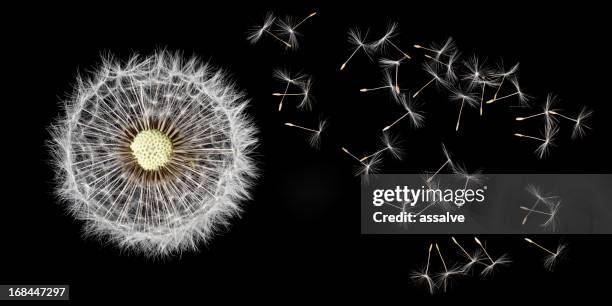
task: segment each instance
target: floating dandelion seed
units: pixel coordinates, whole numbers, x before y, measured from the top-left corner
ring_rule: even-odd
[[[456,46],[451,36],[442,44],[438,44],[434,43],[429,47],[425,47],[421,45],[415,44],[414,46],[415,48],[425,50],[431,52],[435,55],[435,59],[439,61],[441,56],[448,56],[448,53],[452,53],[456,50]]]
[[[558,132],[558,127],[555,125],[551,126],[547,125],[545,127],[543,138],[516,133],[514,135],[518,137],[532,139],[542,143],[536,148],[535,153],[537,154],[538,158],[543,159],[547,154],[550,148],[550,147],[554,146],[554,140]]]
[[[427,285],[430,294],[433,294],[434,292],[435,285],[433,280],[429,273],[430,260],[432,247],[433,247],[433,244],[430,244],[428,251],[428,255],[427,262],[423,270],[413,272],[410,277],[418,283],[416,284],[422,284]]]
[[[248,154],[257,142],[253,125],[244,111],[247,103],[242,94],[235,90],[225,76],[194,58],[184,62],[180,55],[161,51],[149,57],[135,56],[122,65],[106,58],[91,80],[79,79],[73,96],[65,105],[66,114],[51,128],[52,140],[52,152],[57,173],[58,194],[68,205],[70,211],[76,218],[85,221],[85,234],[107,238],[120,247],[149,256],[164,256],[195,248],[199,242],[209,240],[217,227],[229,224],[229,218],[240,213],[240,201],[249,197],[248,189],[257,170]]]
[[[356,176],[363,175],[367,178],[370,174],[374,174],[378,172],[381,160],[379,155],[375,155],[365,161],[363,161],[347,150],[346,148],[342,147],[342,151],[343,151],[354,159],[360,164],[355,173]]]
[[[474,56],[464,63],[470,73],[465,74],[462,79],[469,81],[469,88],[471,89],[479,86],[481,91],[480,96],[480,110],[479,110],[481,117],[483,113],[484,95],[486,87],[488,86],[492,87],[498,84],[490,77],[493,73],[492,70],[485,67],[484,64],[485,61],[480,62],[479,58],[476,56]]]
[[[401,105],[405,109],[406,113],[397,119],[389,125],[385,126],[382,130],[384,132],[388,130],[396,124],[406,117],[409,117],[411,125],[416,128],[420,128],[422,125],[424,120],[424,116],[416,111],[414,103],[408,98],[404,95],[400,95],[399,100]]]
[[[314,129],[308,128],[288,122],[285,123],[286,126],[297,128],[308,132],[312,135],[309,138],[309,142],[312,147],[316,149],[317,148],[319,148],[321,138],[321,134],[325,128],[326,126],[326,120],[320,120],[318,127],[318,129]]]
[[[456,101],[460,101],[460,107],[458,116],[456,124],[456,131],[460,130],[459,129],[461,119],[463,111],[464,105],[466,104],[470,107],[474,107],[478,106],[478,102],[476,98],[470,93],[469,92],[465,92],[459,89],[453,89],[455,90],[451,90],[451,94],[450,99]]]
[[[388,45],[392,46],[395,50],[402,54],[403,57],[407,59],[412,59],[409,55],[397,46],[391,39],[398,35],[398,23],[390,23],[387,27],[385,34],[378,40],[369,45],[370,48],[375,51],[384,49]]]
[[[272,32],[271,33],[270,28],[276,20],[276,17],[272,13],[268,13],[265,18],[263,24],[260,26],[255,27],[249,31],[247,39],[253,44],[260,40],[264,33],[268,34],[289,48],[293,46],[288,42],[280,38]]]
[[[515,89],[515,92],[505,95],[501,97],[497,97],[497,96],[491,99],[486,102],[488,104],[493,103],[497,101],[516,96],[518,97],[518,100],[521,105],[526,105],[530,97],[524,93],[520,87],[518,80],[519,79],[515,76],[511,78],[510,77],[510,81],[513,85]]]
[[[536,200],[530,209],[526,210],[528,211],[522,221],[522,225],[525,225],[530,215],[533,210],[537,209],[538,205],[541,203],[545,204],[549,206],[553,204],[554,200],[558,198],[555,196],[546,195],[546,196],[542,194],[542,192],[539,188],[534,185],[529,184],[526,188],[529,194],[530,193],[534,198],[535,196]]]
[[[438,244],[436,242],[435,246],[440,259],[444,269],[444,272],[438,274],[437,276],[438,280],[437,282],[443,290],[444,292],[445,290],[446,292],[449,281],[449,277],[450,278],[454,276],[462,274],[462,270],[457,267],[451,267],[449,270],[439,248]]]
[[[278,69],[274,71],[274,77],[282,82],[286,83],[285,89],[284,89],[283,93],[273,93],[274,96],[280,96],[281,100],[279,101],[279,105],[278,110],[281,111],[285,97],[287,94],[290,86],[292,85],[296,86],[300,86],[301,82],[300,80],[306,76],[299,74],[295,75],[297,76],[292,77],[290,72],[286,70],[282,69]]]
[[[515,120],[517,121],[521,121],[541,116],[545,116],[544,117],[546,121],[546,126],[552,127],[556,122],[556,118],[552,114],[558,110],[552,109],[557,100],[556,96],[552,94],[548,94],[546,100],[546,101],[541,113],[538,113],[523,117],[516,117]]]
[[[394,84],[393,88],[395,89],[396,93],[396,94],[400,94],[400,88],[398,83],[399,75],[399,67],[404,59],[405,58],[403,58],[399,60],[381,59],[380,62],[381,66],[387,69],[394,69],[394,75],[395,73],[394,80]]]
[[[544,266],[547,270],[552,271],[553,271],[555,265],[558,259],[562,257],[564,253],[566,246],[560,243],[557,247],[556,252],[553,252],[546,248],[535,242],[529,238],[524,238],[527,242],[534,245],[548,253],[547,255],[544,259]]]
[[[287,40],[292,48],[298,48],[298,36],[301,35],[297,32],[297,28],[301,25],[306,21],[318,13],[314,12],[309,15],[298,22],[295,22],[295,19],[291,17],[286,17],[285,19],[278,22],[278,25],[280,29],[279,32],[287,37]]]
[[[368,31],[362,35],[359,29],[350,29],[349,32],[349,40],[348,38],[349,43],[355,46],[353,51],[345,62],[341,66],[340,70],[342,71],[353,57],[359,50],[363,50],[364,53],[369,57],[370,57],[369,53],[369,49],[365,43],[365,39],[367,39],[367,35]]]
[[[499,79],[500,79],[498,87],[495,93],[493,98],[491,100],[495,101],[503,85],[505,80],[509,77],[512,76],[517,73],[519,67],[519,63],[517,63],[508,70],[507,69],[506,71],[502,60],[498,68],[499,70],[493,74],[493,76]]]
[[[444,163],[440,167],[434,174],[427,178],[426,182],[429,183],[433,180],[436,175],[444,168],[450,165],[451,169],[454,169],[455,167],[451,159],[451,157],[444,144],[442,144],[442,152],[446,159]]]
[[[381,137],[381,141],[383,148],[369,155],[362,157],[359,161],[364,161],[372,157],[377,156],[382,153],[386,151],[390,152],[396,159],[401,160],[401,151],[398,146],[398,138],[391,136],[387,133],[383,133]]]
[[[465,167],[459,165],[455,165],[454,170],[453,168],[454,173],[464,179],[465,179],[465,182],[463,187],[464,191],[468,187],[469,183],[476,184],[476,185],[481,184],[484,179],[485,179],[484,175],[482,175],[480,171],[476,171],[472,173],[469,173],[465,168]]]
[[[572,134],[572,139],[583,137],[585,133],[585,129],[589,129],[589,127],[585,124],[585,120],[589,118],[593,113],[585,107],[583,107],[580,112],[577,118],[572,118],[561,114],[556,110],[550,110],[549,113],[555,116],[558,116],[567,120],[574,122],[574,126]]]
[[[423,66],[426,73],[430,75],[432,79],[428,81],[425,85],[415,92],[412,97],[415,98],[423,90],[435,81],[437,85],[448,86],[447,82],[442,78],[436,70],[436,68],[430,64],[425,63]]]
[[[540,225],[542,227],[550,230],[554,232],[556,230],[557,214],[560,207],[561,200],[558,200],[546,206],[547,211],[544,211],[528,208],[520,205],[520,209],[525,210],[531,213],[535,213],[540,214],[547,216],[545,222]]]
[[[481,273],[482,276],[486,276],[492,274],[494,271],[495,267],[502,265],[508,264],[511,262],[509,258],[505,254],[501,256],[495,260],[490,256],[485,247],[480,241],[477,237],[474,237],[476,243],[480,246],[487,258],[492,263],[486,266]]]
[[[464,264],[461,270],[462,273],[468,273],[476,263],[479,263],[481,258],[482,253],[480,250],[476,250],[475,252],[471,254],[467,252],[463,246],[453,237],[451,237],[452,241],[460,248],[462,255],[469,261],[465,264]]]
[[[458,58],[459,56],[457,51],[454,52],[447,56],[446,62],[426,54],[425,53],[425,57],[432,60],[434,64],[439,65],[437,66],[442,66],[444,71],[445,71],[445,77],[448,82],[452,82],[456,80],[457,78],[454,67],[454,65]]]
[[[383,82],[380,86],[372,88],[363,88],[359,91],[363,93],[380,90],[387,89],[391,92],[392,97],[397,101],[397,98],[398,94],[392,77],[389,71],[383,71]]]
[[[310,91],[312,83],[312,80],[309,76],[305,81],[296,83],[300,88],[301,92],[297,93],[287,93],[287,90],[283,93],[276,92],[271,95],[276,96],[282,96],[280,103],[279,101],[279,106],[278,110],[281,111],[282,107],[282,103],[285,96],[297,96],[302,97],[302,101],[298,104],[297,108],[301,109],[310,110],[312,106],[312,98],[310,94]]]

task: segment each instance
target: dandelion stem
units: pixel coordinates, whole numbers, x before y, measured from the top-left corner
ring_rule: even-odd
[[[404,118],[410,114],[412,113],[410,111],[406,113],[389,125],[383,128],[383,132],[387,130],[396,124]]]
[[[265,32],[272,36],[274,38],[286,45],[287,47],[291,47],[291,44],[284,40],[280,38],[279,37],[268,30],[266,28]]]
[[[431,182],[432,179],[446,166],[449,162],[448,158],[445,163],[430,177],[427,180],[428,183]]]
[[[355,48],[355,49],[348,58],[341,66],[340,70],[342,71],[348,63],[357,52],[359,49],[363,48],[363,45],[359,45],[359,46]]]
[[[536,246],[545,251],[554,256],[557,256],[558,254],[551,251],[537,243],[532,240],[528,238],[524,238],[526,241]]]
[[[301,129],[312,132],[319,133],[320,131],[321,130],[316,130],[312,129],[297,125],[290,123],[286,122],[288,123],[285,123],[286,126],[293,127]]]
[[[293,29],[295,30],[303,23],[307,20],[316,15],[317,13],[318,12],[314,12],[312,13],[303,19],[297,24],[295,25]]]
[[[492,100],[496,100],[497,98],[498,93],[499,93],[502,86],[505,80],[506,77],[505,74],[502,78],[502,79],[496,91]]]
[[[513,134],[518,137],[527,138],[540,141],[542,142],[546,142],[546,140],[538,137],[526,135],[522,134],[517,133]]]
[[[447,272],[448,274],[448,270],[446,264],[439,248],[438,244],[436,242],[435,246],[436,248],[442,263],[446,274]]]
[[[528,208],[523,206],[520,206],[520,210],[521,209],[532,212],[537,213],[538,213],[551,216],[554,214],[551,213],[542,211]]]
[[[498,98],[494,97],[494,98],[487,101],[486,103],[489,104],[494,102],[497,101],[519,94],[520,92],[519,93],[518,91],[511,94],[506,95]]]
[[[456,125],[456,132],[458,131],[461,117],[463,108],[464,107],[465,99],[464,97],[462,100],[462,101],[459,114],[458,117]]]

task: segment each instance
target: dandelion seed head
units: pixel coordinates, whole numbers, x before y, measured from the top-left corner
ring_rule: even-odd
[[[486,265],[486,266],[481,272],[481,276],[485,277],[488,276],[492,275],[495,271],[495,269],[499,268],[501,266],[509,264],[512,262],[509,257],[505,254],[495,260],[491,263]]]
[[[459,103],[465,103],[469,106],[471,107],[475,107],[479,105],[479,101],[478,100],[474,95],[473,93],[459,89],[455,88],[453,88],[452,90],[451,88],[451,93],[450,98],[455,101]]]
[[[443,78],[436,67],[436,65],[429,63],[424,63],[423,65],[425,72],[431,76],[435,80],[438,85],[445,86],[445,87],[449,85],[447,81]]]
[[[419,106],[410,97],[402,94],[403,95],[399,95],[398,100],[401,105],[406,111],[409,115],[410,121],[413,127],[418,128],[422,127],[425,119],[425,116],[417,111],[416,108]]]
[[[388,24],[385,34],[378,40],[369,45],[369,47],[373,50],[379,50],[384,49],[390,39],[391,39],[397,35],[398,25],[397,23],[393,22]]]
[[[547,270],[552,271],[553,271],[555,266],[559,259],[560,259],[564,256],[566,249],[566,245],[562,244],[559,244],[555,253],[553,254],[548,254],[544,259],[544,266]]]
[[[586,129],[589,129],[589,125],[588,127],[585,122],[592,115],[592,111],[585,107],[583,107],[580,112],[575,122],[572,133],[572,138],[574,139],[583,137],[586,131]]]
[[[65,103],[65,112],[51,128],[51,148],[56,174],[58,194],[76,218],[83,221],[86,234],[106,239],[124,249],[155,257],[196,249],[198,243],[208,241],[218,227],[229,225],[229,218],[240,213],[240,202],[250,196],[248,190],[257,172],[249,154],[257,143],[254,126],[244,110],[247,102],[222,73],[195,59],[186,60],[179,54],[160,51],[149,57],[135,56],[123,64],[108,57],[104,60],[91,79],[78,79],[73,96]]]
[[[495,71],[494,76],[498,78],[501,78],[508,77],[517,73],[519,67],[519,63],[517,63],[509,69],[507,71],[502,60],[499,62],[497,71]]]
[[[402,156],[401,157],[402,152],[398,145],[399,145],[399,138],[396,136],[391,136],[390,133],[384,133],[381,137],[381,141],[384,146],[396,159],[401,160]]]

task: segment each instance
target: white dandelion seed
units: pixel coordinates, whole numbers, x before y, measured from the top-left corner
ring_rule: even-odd
[[[558,98],[554,95],[549,93],[547,96],[542,112],[522,117],[516,117],[515,120],[517,121],[521,121],[542,116],[545,118],[546,126],[552,127],[557,122],[556,118],[552,114],[559,110],[551,108],[557,103]]]
[[[400,95],[399,99],[401,106],[405,109],[406,113],[397,119],[392,123],[384,127],[382,130],[384,132],[388,130],[406,117],[409,117],[411,125],[415,128],[420,128],[423,124],[425,117],[420,113],[416,109],[416,105],[410,98],[404,95]]]
[[[531,238],[524,238],[527,242],[534,245],[547,253],[547,255],[544,259],[544,266],[547,270],[552,271],[554,270],[555,265],[559,259],[563,256],[566,248],[566,245],[562,244],[559,244],[555,252],[553,252],[530,239]]]
[[[441,60],[426,54],[425,57],[432,60],[434,64],[439,65],[437,66],[442,66],[445,74],[446,81],[450,83],[456,81],[457,77],[454,66],[459,57],[457,50],[448,55],[445,62]]]
[[[493,98],[490,100],[497,100],[497,97],[503,85],[505,80],[509,77],[514,75],[518,72],[519,64],[520,63],[517,63],[508,70],[506,70],[503,61],[501,61],[498,66],[498,70],[493,74],[493,76],[501,80],[498,82],[498,87],[495,93]]]
[[[389,133],[383,133],[381,137],[381,144],[384,147],[369,155],[362,157],[359,161],[364,161],[375,156],[377,156],[386,151],[390,152],[396,159],[401,160],[401,156],[402,152],[398,146],[399,142],[399,138],[389,135]]]
[[[299,21],[292,17],[288,16],[278,22],[279,31],[280,35],[287,37],[287,40],[291,48],[298,49],[298,38],[300,34],[297,30],[301,25],[309,19],[315,16],[318,12],[314,12],[303,18]]]
[[[460,102],[460,107],[456,124],[456,131],[460,130],[459,129],[461,119],[465,103],[470,107],[474,107],[478,106],[478,102],[476,98],[471,93],[463,91],[459,89],[452,89],[450,98],[455,101]]]
[[[278,110],[281,111],[285,97],[286,96],[291,85],[298,86],[298,88],[301,84],[301,80],[306,76],[302,74],[296,74],[294,77],[287,69],[276,69],[273,74],[274,78],[275,78],[282,82],[286,83],[285,89],[284,89],[283,93],[273,93],[274,96],[280,96],[281,98],[279,102]]]
[[[384,72],[383,70],[383,82],[379,85],[381,86],[370,88],[361,88],[359,91],[363,93],[382,90],[388,90],[391,94],[395,101],[398,101],[398,92],[399,88],[395,83],[389,71],[385,70]]]
[[[387,29],[385,33],[379,40],[375,41],[369,45],[368,45],[371,50],[375,51],[384,50],[388,44],[389,45],[402,55],[406,59],[411,59],[410,55],[398,47],[391,39],[397,36],[399,27],[397,23],[393,22],[388,24]]]
[[[430,244],[428,251],[428,253],[427,262],[425,266],[422,270],[416,271],[411,274],[411,279],[412,279],[418,284],[428,285],[427,286],[430,293],[431,294],[435,293],[434,292],[435,285],[433,279],[429,273],[430,259],[431,255],[431,251],[433,247],[433,244]]]
[[[482,171],[478,170],[472,173],[469,173],[466,169],[466,168],[460,165],[456,165],[453,169],[454,174],[458,175],[460,177],[465,180],[464,187],[463,185],[463,190],[466,190],[467,188],[470,183],[477,185],[481,184],[485,179],[485,176],[480,172]]]
[[[357,161],[360,164],[355,172],[355,176],[363,175],[367,178],[369,175],[378,173],[381,162],[380,155],[377,154],[366,160],[362,160],[346,149],[346,148],[342,147],[341,150]]]
[[[492,77],[493,71],[489,68],[484,65],[487,60],[480,61],[477,56],[474,56],[464,63],[469,72],[463,75],[462,79],[469,81],[469,89],[472,89],[476,87],[480,87],[480,115],[482,116],[483,112],[484,98],[485,91],[487,86],[491,87],[497,85],[497,84]]]
[[[539,214],[546,216],[545,220],[540,226],[555,233],[556,229],[558,212],[560,207],[561,201],[557,200],[545,206],[545,211],[535,209],[527,208],[529,207],[520,206],[520,209],[527,211],[530,213],[534,213]]]
[[[276,18],[270,11],[266,16],[263,23],[259,26],[254,27],[248,32],[247,39],[253,44],[259,41],[264,33],[269,35],[283,44],[287,47],[291,48],[292,46],[290,43],[282,39],[275,34],[270,30],[271,26],[276,22]]]
[[[528,219],[532,212],[537,209],[540,203],[545,204],[549,206],[553,204],[553,203],[557,198],[556,196],[548,195],[544,195],[540,189],[540,188],[534,185],[529,184],[526,189],[529,194],[536,198],[534,204],[528,209],[526,214],[522,221],[522,225],[525,225]]]
[[[476,250],[476,251],[472,253],[468,253],[464,247],[453,237],[451,237],[452,241],[459,247],[461,251],[461,255],[465,257],[468,261],[466,264],[464,264],[461,270],[462,273],[467,273],[472,269],[475,264],[480,262],[482,254],[481,250]]]
[[[402,62],[405,58],[404,58],[397,60],[393,60],[384,58],[380,60],[380,64],[383,68],[388,69],[393,69],[394,71],[394,88],[396,92],[396,94],[400,94],[399,79],[399,68]]]
[[[504,265],[511,263],[511,261],[507,255],[503,255],[494,260],[489,254],[486,249],[485,247],[477,237],[474,237],[474,238],[476,242],[481,248],[486,256],[486,258],[491,262],[481,271],[481,275],[484,276],[490,275],[494,272],[495,268],[499,266]]]
[[[438,244],[436,242],[435,246],[440,259],[443,266],[444,271],[436,275],[438,287],[441,287],[443,291],[446,291],[449,283],[449,279],[452,277],[463,274],[462,269],[455,266],[448,268],[439,248]]]
[[[554,125],[546,125],[544,131],[543,136],[541,137],[532,136],[518,133],[513,134],[517,137],[530,139],[538,141],[541,143],[536,149],[535,152],[539,159],[543,159],[548,153],[551,147],[555,146],[554,141],[558,132],[558,126]]]
[[[290,96],[294,96],[301,97],[301,102],[297,106],[297,108],[306,110],[310,110],[312,107],[312,97],[310,92],[312,84],[312,78],[308,77],[303,81],[292,83],[299,87],[300,92],[296,93],[288,93],[288,87],[290,83],[288,83],[284,92],[283,93],[277,92],[272,93],[273,96],[278,96],[282,97],[277,110],[281,111],[283,104],[282,104],[285,97]]]
[[[515,89],[516,90],[512,93],[508,94],[501,97],[497,97],[497,95],[493,98],[487,101],[486,103],[488,104],[493,103],[497,101],[509,98],[515,96],[518,98],[519,104],[525,106],[531,97],[524,93],[519,85],[518,78],[515,76],[509,79]]]
[[[564,119],[574,122],[574,125],[572,135],[572,139],[583,137],[585,133],[585,129],[590,129],[585,123],[586,119],[587,119],[592,115],[592,111],[589,110],[585,107],[583,107],[579,114],[576,118],[572,118],[561,114],[558,110],[551,110],[548,112],[554,116],[558,116]]]
[[[363,36],[359,29],[350,29],[349,32],[349,40],[348,38],[349,43],[353,45],[354,49],[345,62],[341,65],[340,69],[341,71],[345,68],[348,63],[354,56],[359,50],[363,50],[364,53],[370,58],[369,52],[370,50],[365,41],[367,38],[368,31],[367,30]]]
[[[421,49],[432,53],[435,55],[435,59],[439,60],[443,56],[448,56],[448,54],[452,54],[456,49],[456,46],[452,37],[449,37],[443,44],[434,43],[429,47],[425,47],[421,45],[416,44],[413,46],[417,49]]]
[[[427,178],[426,182],[429,183],[433,180],[436,175],[446,167],[450,167],[454,172],[455,167],[450,155],[450,154],[443,143],[442,146],[442,150],[443,154],[445,157],[445,162],[441,165],[439,169],[430,176]]]
[[[245,112],[247,102],[224,75],[195,59],[184,61],[180,55],[161,51],[149,57],[134,56],[123,65],[106,58],[91,80],[78,79],[74,94],[65,104],[65,113],[51,129],[52,137],[52,151],[57,174],[57,192],[77,219],[84,221],[86,234],[108,239],[120,247],[150,256],[160,256],[195,249],[199,242],[209,240],[217,227],[229,224],[229,218],[240,213],[240,201],[249,197],[248,188],[257,172],[249,154],[257,142],[253,125]]]
[[[425,63],[423,66],[426,73],[432,77],[432,79],[430,80],[418,90],[414,93],[412,97],[414,98],[418,95],[427,87],[431,84],[431,83],[436,82],[434,83],[440,86],[447,87],[448,85],[447,81],[442,78],[437,70],[433,65]]]
[[[320,120],[319,122],[318,129],[314,129],[301,126],[293,123],[287,122],[284,124],[287,126],[297,128],[308,132],[312,135],[309,138],[309,142],[312,147],[316,149],[319,148],[321,137],[321,135],[324,130],[326,126],[326,120]]]

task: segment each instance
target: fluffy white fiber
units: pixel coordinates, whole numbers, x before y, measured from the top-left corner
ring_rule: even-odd
[[[245,111],[248,101],[221,72],[194,58],[185,61],[180,54],[160,51],[149,57],[135,56],[123,63],[109,57],[104,58],[100,66],[91,78],[77,78],[74,93],[65,103],[65,112],[51,128],[53,160],[57,175],[57,191],[74,217],[84,221],[86,234],[111,241],[122,249],[150,256],[164,256],[197,248],[198,243],[209,240],[217,228],[228,224],[229,219],[241,211],[240,202],[249,197],[248,189],[257,173],[249,154],[256,144],[255,129]],[[140,131],[162,131],[172,142],[172,155],[164,166],[156,170],[147,170],[140,166],[129,146]]]

